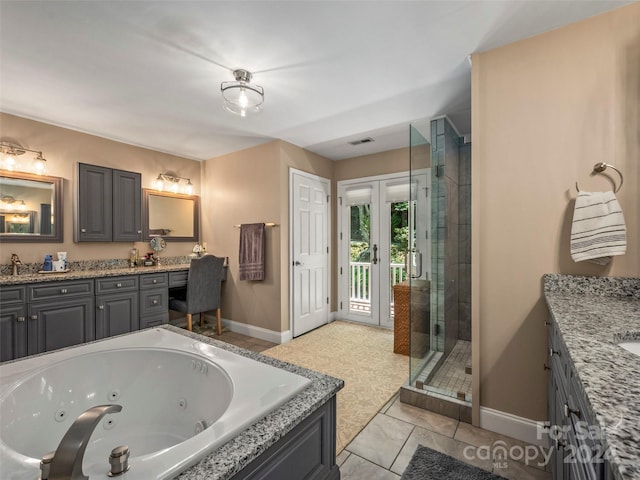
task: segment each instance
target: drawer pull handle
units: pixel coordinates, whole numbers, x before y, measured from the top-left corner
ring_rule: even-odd
[[[99,305],[98,308],[100,310],[104,310],[104,305]]]
[[[570,408],[569,404],[565,402],[564,407],[564,411],[565,417],[569,417],[571,415],[569,414],[574,414],[579,418],[581,417],[580,410],[578,409],[574,409]]]
[[[121,288],[122,286],[122,284],[121,283],[117,283],[116,286],[117,288]]]
[[[86,229],[84,228],[82,228],[81,231],[82,233],[86,233]]]
[[[37,320],[38,318],[37,314],[35,314],[30,317],[32,321],[33,320]]]
[[[152,283],[155,284],[157,283],[157,279],[153,279]]]
[[[157,305],[158,303],[158,301],[157,300],[153,300],[152,303],[153,305]]]
[[[25,321],[25,317],[23,316],[18,316],[17,319],[18,322],[23,322]]]
[[[60,293],[63,294],[69,293],[67,292],[69,291],[65,288],[61,288],[63,289],[60,289]]]

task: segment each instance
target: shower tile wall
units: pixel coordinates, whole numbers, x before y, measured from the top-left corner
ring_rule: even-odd
[[[458,256],[459,264],[458,319],[458,338],[462,340],[471,341],[471,143],[461,143],[460,147],[459,182],[459,222],[458,239],[459,251]]]
[[[435,318],[441,333],[444,328],[445,336],[439,335],[433,348],[448,353],[454,346],[458,337],[458,321],[459,231],[459,187],[459,149],[460,139],[446,117],[431,121],[432,145],[431,149],[432,171],[432,194],[436,202],[432,203],[432,230],[436,237],[436,248],[432,248],[432,289],[437,289],[437,295],[432,295],[431,313]]]

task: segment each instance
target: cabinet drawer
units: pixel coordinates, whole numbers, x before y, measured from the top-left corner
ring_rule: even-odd
[[[154,274],[146,274],[140,275],[140,290],[148,289],[152,288],[161,287],[168,287],[168,277],[167,273],[156,273]]]
[[[96,294],[113,293],[123,291],[134,291],[138,289],[138,276],[134,275],[129,276],[111,277],[96,279]]]
[[[168,289],[166,288],[161,289],[141,290],[140,293],[140,316],[142,317],[152,315],[160,314],[168,312]]]
[[[15,286],[3,286],[0,290],[0,304],[4,305],[11,304],[24,303],[26,300],[26,289],[24,285],[19,285]]]
[[[167,311],[163,314],[159,314],[154,316],[146,317],[140,317],[140,329],[154,327],[169,323],[169,315]]]
[[[179,271],[169,272],[169,287],[178,287],[187,285],[188,277],[188,270]]]
[[[30,302],[42,300],[46,300],[77,297],[91,295],[94,293],[94,284],[93,280],[80,280],[76,281],[56,281],[45,283],[30,285],[28,287],[28,299]]]

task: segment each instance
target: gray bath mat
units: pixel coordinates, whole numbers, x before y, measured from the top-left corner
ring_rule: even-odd
[[[419,445],[414,453],[410,462],[403,474],[400,480],[496,480],[504,478],[458,460],[452,457],[423,446]]]

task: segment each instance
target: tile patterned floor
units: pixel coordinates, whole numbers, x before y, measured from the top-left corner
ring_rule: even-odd
[[[419,443],[511,480],[552,480],[551,471],[545,471],[544,461],[539,447],[530,446],[520,441],[478,428],[456,420],[400,402],[397,393],[337,457],[342,480],[399,480]],[[260,352],[275,345],[271,343],[234,332],[224,331],[218,339],[251,350]],[[506,447],[509,452],[519,453],[524,452],[530,453],[537,452],[529,461],[512,459],[500,460],[492,458],[493,446]],[[498,454],[504,450],[496,448]]]
[[[399,480],[419,443],[423,445],[484,469],[511,480],[551,480],[551,472],[545,470],[544,459],[539,447],[529,446],[520,441],[472,426],[468,424],[402,403],[396,394],[381,410],[337,458],[337,462],[340,467],[342,480]],[[520,452],[532,453],[530,461],[510,459],[502,460],[493,459],[492,453],[502,453],[501,446],[506,446],[507,450],[514,453],[514,458],[520,457]]]

